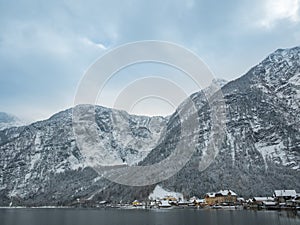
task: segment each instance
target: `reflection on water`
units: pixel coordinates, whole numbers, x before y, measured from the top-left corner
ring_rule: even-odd
[[[287,217],[298,220],[299,222],[300,218],[300,211],[289,210],[287,211],[279,211],[278,213],[279,217]]]
[[[65,209],[0,209],[0,225],[38,225],[42,224],[47,225],[56,225],[60,224],[67,225],[122,225],[142,225],[193,225],[197,224],[206,225],[291,225],[300,225],[300,211],[262,211],[240,210],[194,210],[190,209],[152,210],[144,210],[134,209],[130,210],[118,209]]]

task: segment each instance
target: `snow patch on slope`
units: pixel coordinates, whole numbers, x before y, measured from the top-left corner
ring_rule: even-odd
[[[170,196],[174,197],[178,199],[183,199],[183,194],[181,193],[169,191],[165,189],[164,189],[159,185],[157,185],[153,191],[149,196],[148,198],[151,199],[155,200],[159,200],[164,198]]]
[[[285,166],[292,166],[292,169],[296,170],[300,167],[299,166],[292,155],[290,156],[284,151],[283,150],[285,147],[283,143],[281,141],[280,143],[273,145],[262,145],[258,143],[256,145],[257,150],[260,152],[263,157],[265,164],[267,170],[268,167],[267,162],[270,161],[272,161],[278,164],[281,164]]]

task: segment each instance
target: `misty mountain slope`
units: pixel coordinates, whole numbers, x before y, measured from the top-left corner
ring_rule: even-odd
[[[250,195],[270,195],[274,189],[293,189],[300,190],[300,140],[299,99],[300,48],[277,50],[243,76],[225,85],[222,89],[226,106],[225,137],[216,140],[220,145],[218,155],[208,168],[199,172],[199,163],[208,150],[209,137],[218,133],[212,129],[211,108],[218,105],[218,92],[212,98],[212,104],[208,104],[206,97],[201,90],[190,97],[197,107],[197,117],[199,125],[194,139],[190,144],[196,146],[196,150],[188,163],[175,175],[160,184],[165,188],[188,195],[202,195],[206,192],[229,188],[246,197]],[[0,205],[7,205],[11,202],[25,205],[70,204],[78,198],[97,200],[130,201],[147,197],[155,186],[139,187],[130,187],[113,183],[105,179],[84,164],[82,152],[78,149],[72,129],[71,109],[59,113],[47,120],[38,122],[24,127],[12,128],[0,131]],[[182,133],[179,112],[185,112],[182,119],[187,120],[191,115],[186,100],[177,109],[167,120],[161,117],[152,118],[128,115],[126,112],[97,107],[96,114],[97,132],[102,141],[99,143],[106,152],[112,155],[116,164],[129,164],[150,165],[162,161],[172,153],[182,137],[191,135],[187,130]]]

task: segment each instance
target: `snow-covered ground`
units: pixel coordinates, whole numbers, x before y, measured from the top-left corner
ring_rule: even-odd
[[[159,200],[164,198],[168,196],[170,196],[174,197],[178,199],[183,199],[183,194],[181,193],[169,191],[164,189],[159,185],[157,185],[153,191],[149,196],[148,198],[154,200]]]

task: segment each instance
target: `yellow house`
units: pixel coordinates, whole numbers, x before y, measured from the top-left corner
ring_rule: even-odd
[[[142,203],[137,200],[136,200],[132,202],[132,205],[135,206],[142,206]]]
[[[213,193],[207,193],[205,196],[205,200],[206,204],[211,205],[226,203],[233,203],[237,202],[237,194],[230,190],[220,190],[219,192]]]

